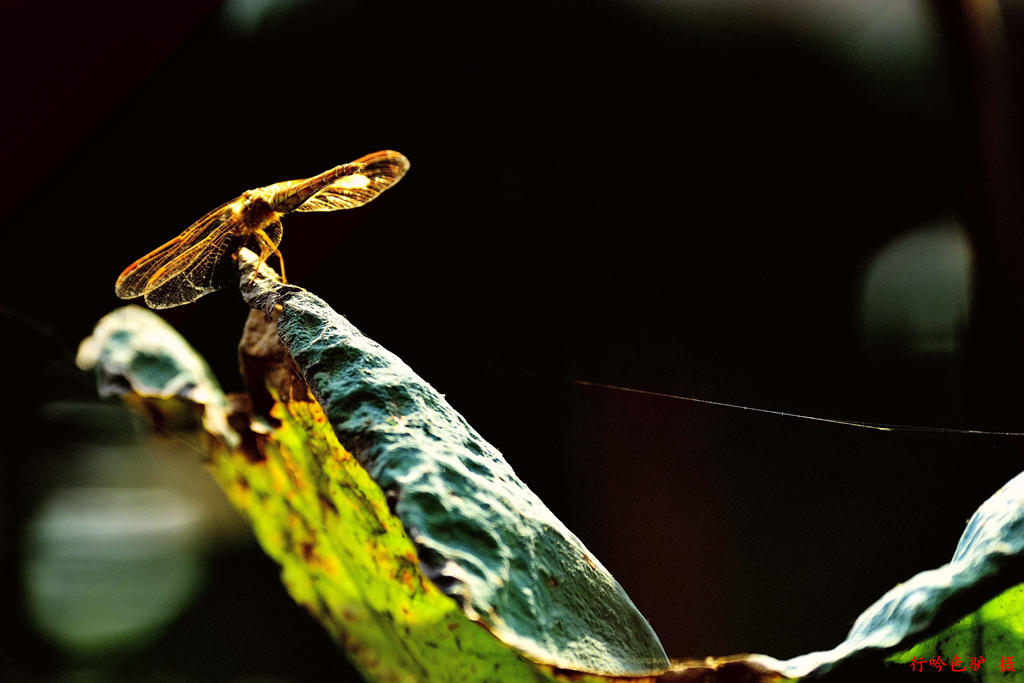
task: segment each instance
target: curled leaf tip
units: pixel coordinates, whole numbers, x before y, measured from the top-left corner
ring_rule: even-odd
[[[129,305],[114,310],[99,321],[91,335],[81,342],[75,361],[81,369],[95,373],[100,397],[127,397],[131,395],[162,401],[149,406],[161,408],[152,415],[170,423],[179,421],[188,415],[174,401],[196,406],[201,410],[204,430],[232,445],[238,444],[238,437],[227,421],[226,399],[215,377],[203,358],[161,317],[149,310],[135,305]]]

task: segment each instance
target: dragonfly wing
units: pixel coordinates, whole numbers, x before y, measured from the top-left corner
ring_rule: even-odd
[[[228,202],[208,213],[179,235],[127,267],[118,278],[115,287],[116,294],[122,299],[130,299],[142,296],[156,273],[194,246],[198,243],[202,243],[225,224],[230,216],[229,209],[234,202]]]
[[[167,308],[189,303],[207,294],[230,285],[238,280],[236,268],[232,257],[245,242],[246,237],[229,228],[219,231],[205,240],[195,244],[153,275],[144,292],[146,305],[155,309]]]
[[[148,306],[155,309],[172,307],[192,302],[205,295],[237,283],[239,278],[235,256],[243,246],[259,253],[264,260],[282,240],[283,228],[279,220],[275,219],[262,227],[262,233],[270,243],[258,237],[254,231],[242,229],[242,218],[237,216],[224,223],[204,240],[196,243],[160,271],[153,276],[145,291],[145,300]]]
[[[207,294],[237,282],[238,276],[233,257],[241,247],[254,238],[252,231],[243,224],[244,215],[233,211],[224,211],[215,221],[215,228],[205,230],[206,236],[199,240],[194,240],[190,246],[153,273],[144,290],[146,304],[153,309],[167,308],[189,303]]]
[[[387,150],[367,155],[347,165],[353,171],[339,178],[316,193],[294,210],[303,212],[320,211],[332,211],[359,207],[371,201],[398,182],[410,167],[408,159],[398,152]]]

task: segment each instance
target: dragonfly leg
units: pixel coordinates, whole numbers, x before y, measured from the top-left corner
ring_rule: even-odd
[[[249,279],[249,284],[252,284],[257,278],[260,266],[265,263],[268,252],[262,242],[260,244],[261,251],[256,265],[253,269]]]
[[[273,252],[277,257],[279,262],[281,279],[283,284],[287,284],[288,282],[285,273],[285,268],[282,255],[278,248],[275,245],[273,248]]]
[[[271,254],[276,255],[279,262],[281,279],[284,284],[287,284],[283,259],[280,251],[263,229],[257,229],[256,235],[260,245],[261,252],[257,266],[257,271],[259,266],[266,262]],[[255,276],[256,271],[254,271],[253,280]]]

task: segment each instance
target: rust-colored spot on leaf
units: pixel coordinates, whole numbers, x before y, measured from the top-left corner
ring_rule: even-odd
[[[298,544],[297,549],[299,555],[308,565],[316,564],[317,558],[314,544],[309,541],[303,541]]]
[[[330,498],[322,494],[318,496],[320,502],[322,510],[327,511],[335,515],[339,514],[338,513],[338,509]]]

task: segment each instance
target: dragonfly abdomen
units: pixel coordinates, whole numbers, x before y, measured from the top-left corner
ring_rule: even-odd
[[[318,175],[301,181],[293,181],[289,183],[281,183],[279,188],[272,196],[269,201],[271,207],[280,213],[287,213],[296,209],[311,197],[325,187],[331,184],[340,178],[351,174],[359,168],[357,164],[343,164]]]

